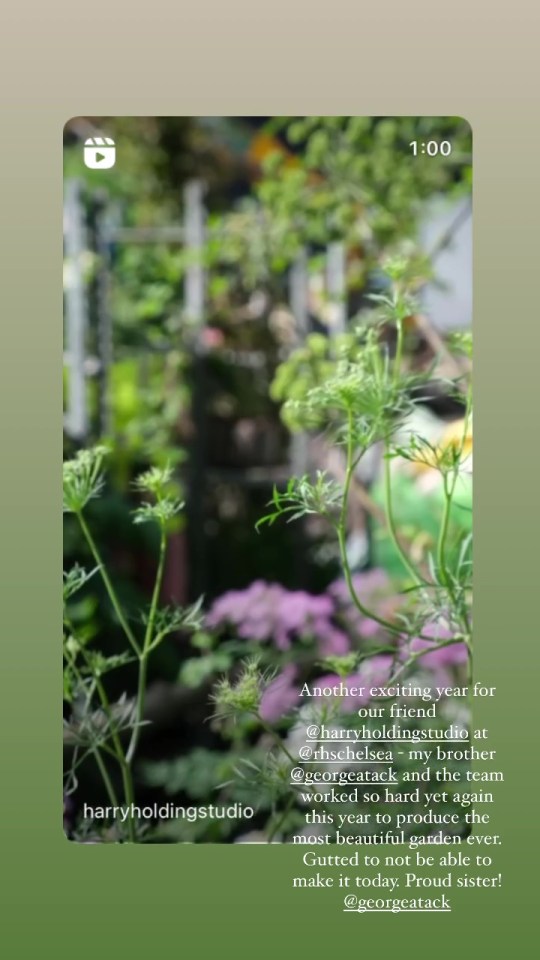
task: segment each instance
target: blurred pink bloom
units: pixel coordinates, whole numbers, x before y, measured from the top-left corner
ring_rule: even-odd
[[[222,346],[225,342],[225,336],[222,330],[218,328],[207,326],[202,329],[201,334],[202,344],[209,349],[216,349]]]
[[[297,704],[300,688],[294,684],[296,677],[296,667],[291,664],[284,667],[280,674],[269,684],[262,696],[260,706],[260,715],[266,722],[274,722],[278,720]]]
[[[425,650],[425,654],[418,659],[417,663],[421,666],[436,670],[443,670],[466,663],[468,659],[468,651],[465,643],[456,643],[428,652],[440,642],[451,639],[452,635],[448,629],[437,624],[426,624],[422,630],[422,634],[433,637],[433,643],[426,639],[414,638],[403,651],[403,660],[410,653],[416,653]]]
[[[302,591],[290,591],[278,584],[256,581],[244,590],[227,592],[215,601],[206,617],[206,624],[210,629],[228,625],[234,626],[240,637],[262,642],[272,641],[279,650],[288,650],[295,638],[312,638],[317,642],[318,650],[323,656],[346,653],[349,649],[349,642],[345,633],[336,626],[332,619],[335,612],[334,602],[329,595],[315,595]]]
[[[354,575],[352,579],[354,590],[362,604],[384,619],[392,619],[401,600],[392,592],[392,585],[386,572],[378,567]],[[381,628],[377,621],[364,616],[358,609],[351,597],[347,583],[343,578],[331,584],[328,590],[329,594],[334,598],[340,614],[349,628],[362,639],[371,639],[379,633]]]

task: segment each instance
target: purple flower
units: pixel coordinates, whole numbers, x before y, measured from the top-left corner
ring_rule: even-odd
[[[212,629],[232,625],[240,637],[259,642],[271,642],[281,651],[289,650],[295,638],[314,639],[322,656],[346,653],[349,649],[348,636],[334,624],[335,604],[332,596],[310,594],[304,591],[290,591],[278,584],[256,581],[243,591],[229,591],[215,601],[206,617],[206,625]]]
[[[278,720],[298,703],[300,688],[294,684],[296,677],[296,669],[294,665],[290,664],[283,668],[281,672],[268,686],[262,696],[259,709],[261,717],[266,721],[270,723]]]
[[[354,591],[363,605],[384,619],[392,619],[399,603],[399,598],[393,595],[390,581],[385,571],[379,568],[374,569],[354,575],[352,579]],[[340,614],[345,623],[348,630],[362,639],[370,639],[376,636],[381,628],[377,621],[365,616],[359,611],[350,594],[349,587],[344,579],[340,579],[331,584],[329,588],[329,594],[334,598]]]
[[[388,593],[390,586],[390,582],[387,574],[382,568],[373,568],[373,569],[353,575],[352,580],[355,591],[361,599],[367,599],[377,593]],[[351,602],[348,585],[343,578],[332,583],[329,588],[330,594],[342,602],[347,604]]]
[[[325,626],[324,630],[320,631],[319,653],[324,657],[337,655],[338,656],[344,655],[349,652],[350,646],[349,640],[346,634],[338,628],[330,624]]]

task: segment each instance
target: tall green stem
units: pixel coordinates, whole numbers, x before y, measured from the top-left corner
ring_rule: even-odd
[[[465,642],[465,637],[453,637],[442,641],[433,646],[429,650],[423,649],[412,654],[411,654],[398,670],[390,678],[389,682],[393,683],[404,673],[405,673],[412,664],[427,654],[435,652],[446,647]]]
[[[134,792],[131,771],[127,763],[121,741],[115,726],[115,721],[110,703],[107,694],[100,677],[94,670],[83,645],[80,650],[91,673],[103,710],[108,721],[112,740],[114,747],[114,751],[110,751],[117,761],[121,771],[125,802],[130,808],[134,801]],[[99,748],[95,747],[91,751],[95,759],[108,795],[114,806],[119,806],[116,794],[104,763],[100,755]],[[133,843],[136,839],[135,829],[130,810],[130,814],[127,821],[129,838]],[[76,676],[82,685],[82,676],[73,657],[69,657],[70,664]],[[68,620],[65,621],[71,626]]]
[[[278,747],[295,767],[298,762],[296,758],[294,758],[290,752],[285,746],[281,738],[265,720],[257,712],[256,716],[258,721],[264,729],[272,738]]]
[[[256,714],[257,720],[274,741],[276,745],[283,753],[295,768],[298,764],[298,759],[294,758],[283,742],[281,738],[266,721],[265,722],[258,712]],[[268,842],[270,842],[285,818],[289,808],[288,806],[282,817],[272,831]],[[301,790],[305,783],[299,782],[296,786]],[[320,803],[321,808],[329,812],[324,803]]]
[[[134,652],[139,656],[139,646],[130,627],[125,617],[113,586],[108,574],[104,563],[86,522],[81,511],[77,515],[83,533],[97,565],[102,579],[106,588],[111,603],[124,632]]]
[[[467,395],[465,414],[457,461],[453,469],[450,482],[447,475],[443,475],[444,506],[437,546],[437,560],[438,576],[441,583],[446,589],[452,603],[456,606],[456,595],[450,574],[447,567],[446,556],[446,547],[450,525],[452,507],[457,483],[459,476],[461,461],[467,435],[471,412],[472,394],[470,386]],[[472,649],[470,639],[470,623],[468,613],[463,603],[462,609],[458,611],[459,619],[466,633],[465,641],[469,650],[469,655],[472,659]]]
[[[136,837],[135,826],[132,815],[132,808],[135,799],[134,795],[133,780],[130,765],[126,758],[119,734],[116,728],[115,720],[109,700],[101,679],[94,675],[97,690],[103,709],[108,720],[111,733],[111,738],[115,749],[116,755],[121,772],[124,796],[126,804],[130,809],[129,815],[127,819],[128,835],[131,842],[136,842]]]
[[[147,676],[148,659],[152,644],[156,616],[163,578],[166,550],[166,535],[164,526],[161,527],[160,541],[159,560],[149,614],[142,649],[139,656],[139,670],[135,710],[135,719],[130,741],[126,755],[127,762],[132,763],[139,741],[141,725],[144,717],[144,706]]]
[[[294,793],[292,792],[282,813],[277,816],[268,836],[268,843],[272,843],[274,838],[286,820],[289,813],[294,803],[295,799]]]
[[[396,318],[397,341],[393,367],[393,378],[395,387],[399,382],[401,368],[403,348],[403,322],[401,318]]]
[[[110,600],[119,622],[131,647],[135,653],[139,664],[134,723],[127,751],[124,751],[115,723],[113,713],[105,690],[98,675],[94,674],[94,678],[103,709],[109,721],[112,741],[115,749],[115,754],[121,770],[124,794],[127,805],[132,808],[134,801],[133,779],[131,767],[137,750],[144,713],[148,660],[150,652],[155,645],[154,631],[164,571],[166,548],[165,523],[161,525],[159,560],[148,620],[141,649],[127,621],[99,551],[81,510],[77,514],[81,528],[98,568]],[[114,794],[108,773],[101,757],[96,752],[96,760],[104,781],[105,786],[110,797]],[[132,843],[136,841],[135,825],[131,813],[127,820],[129,838]]]
[[[354,456],[353,413],[349,410],[348,415],[348,432],[346,454],[346,468],[341,511],[337,527],[337,534],[343,571],[349,592],[354,604],[362,615],[378,623],[391,633],[397,636],[403,636],[403,634],[412,634],[404,627],[399,627],[370,610],[362,603],[355,589],[347,554],[346,541],[346,534],[348,503],[351,483],[355,465]],[[421,639],[431,639],[421,635]]]
[[[106,791],[113,806],[118,806],[118,799],[107,769],[102,757],[98,746],[92,746],[85,756],[89,753],[93,755],[99,770]],[[72,670],[82,688],[83,682],[83,678],[81,673],[77,666],[75,657],[65,654]],[[66,617],[65,622],[72,630],[72,625]],[[87,705],[88,705],[91,694],[88,695]],[[118,759],[115,753],[114,755],[115,759]],[[96,686],[94,677],[94,688]]]
[[[92,751],[97,765],[100,771],[101,776],[111,803],[115,807],[119,807],[119,803],[111,780],[108,773],[105,762],[101,756],[99,748],[96,748]]]
[[[444,509],[439,534],[437,546],[437,566],[440,580],[452,597],[453,595],[450,578],[446,566],[446,561],[445,550],[449,527],[451,512],[453,493],[448,484],[447,477],[443,475]]]
[[[388,528],[393,544],[398,554],[412,579],[418,584],[427,584],[428,582],[420,573],[410,559],[401,544],[396,526],[393,508],[391,478],[391,465],[389,443],[386,439],[384,453],[384,476],[386,516]]]

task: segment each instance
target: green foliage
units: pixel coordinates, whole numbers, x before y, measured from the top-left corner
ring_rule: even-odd
[[[343,678],[352,674],[358,665],[359,657],[357,651],[350,654],[338,656],[328,656],[321,662],[321,666]]]
[[[424,201],[440,192],[449,198],[467,193],[470,187],[471,155],[471,133],[467,124],[459,118],[415,118],[285,117],[275,119],[273,125],[294,152],[276,150],[265,158],[262,174],[249,193],[227,212],[210,215],[203,261],[210,274],[210,302],[232,305],[238,292],[262,289],[277,291],[279,278],[306,250],[310,256],[335,239],[343,242],[348,252],[347,289],[363,287],[370,272],[383,268],[386,255],[402,248],[404,243],[413,241]],[[413,139],[451,139],[454,148],[450,157],[413,156],[409,144]],[[426,280],[426,260],[407,251],[407,269],[418,280],[419,273]]]
[[[108,452],[107,448],[99,446],[89,450],[82,450],[78,452],[75,458],[65,462],[63,466],[63,508],[65,513],[80,514],[90,500],[98,496],[103,488],[103,482],[102,467],[104,458]]]
[[[201,687],[203,683],[212,678],[217,674],[227,671],[234,665],[230,654],[226,651],[207,652],[206,655],[196,658],[190,658],[183,663],[179,675],[179,680],[187,686],[194,689]]]
[[[144,502],[134,512],[134,523],[138,524],[150,522],[156,522],[163,532],[169,526],[171,521],[181,512],[185,504],[170,494],[173,476],[173,470],[169,464],[164,467],[154,466],[137,478],[134,483],[135,488],[140,492],[149,493],[154,497],[155,503]]]
[[[143,616],[143,636],[135,635],[83,514],[89,502],[100,494],[104,485],[102,467],[105,451],[102,446],[79,452],[75,458],[64,464],[64,510],[75,514],[96,565],[90,574],[77,565],[65,573],[63,579],[64,611],[64,696],[72,711],[65,723],[65,741],[72,749],[72,759],[67,771],[66,788],[68,792],[77,785],[77,769],[90,757],[94,760],[112,806],[118,806],[118,799],[106,765],[112,760],[121,773],[124,803],[131,808],[134,798],[133,765],[137,752],[141,727],[145,724],[144,715],[148,661],[151,654],[167,636],[180,630],[200,631],[202,600],[185,609],[171,608],[159,609],[158,602],[163,577],[167,527],[171,518],[177,515],[182,505],[168,493],[174,480],[171,466],[150,468],[135,480],[135,490],[154,496],[155,503],[145,503],[135,512],[134,523],[153,521],[160,530],[160,551],[152,599],[148,613]],[[92,646],[93,638],[77,633],[70,616],[69,601],[96,572],[100,575],[112,606],[125,635],[126,649],[118,654],[107,654]],[[137,663],[138,680],[136,697],[132,699],[123,694],[112,703],[102,680],[111,671]],[[140,840],[139,826],[131,812],[127,819],[125,840]],[[126,748],[124,740],[126,734],[129,738]]]
[[[270,273],[284,271],[304,248],[323,245],[335,239],[343,240],[348,248],[358,248],[372,266],[379,265],[381,254],[413,236],[422,201],[440,191],[449,196],[469,190],[472,135],[467,124],[459,118],[390,118],[308,117],[304,118],[282,118],[278,123],[281,135],[296,149],[293,161],[277,151],[266,159],[263,176],[251,196],[233,213],[222,216],[213,224],[217,238],[209,248],[209,262],[219,263],[224,257],[239,270],[247,286],[268,282]],[[453,149],[450,157],[413,156],[409,144],[413,139],[452,139]]]
[[[93,575],[97,572],[97,568],[88,572],[77,563],[71,570],[63,573],[63,593],[64,607],[69,599],[89,581]]]
[[[294,410],[295,422],[305,428],[324,430],[327,438],[345,447],[345,480],[342,489],[319,471],[314,482],[307,476],[291,477],[284,492],[274,489],[270,513],[261,518],[256,526],[271,525],[283,515],[290,522],[313,512],[329,521],[337,536],[341,559],[352,600],[360,613],[376,621],[392,636],[423,637],[424,625],[443,619],[456,634],[452,642],[470,644],[470,537],[462,541],[457,551],[449,546],[451,523],[459,477],[466,459],[467,433],[471,415],[471,392],[469,387],[462,438],[439,446],[410,430],[406,442],[391,443],[394,432],[413,409],[412,392],[433,377],[434,367],[419,372],[408,369],[405,347],[405,320],[416,310],[411,292],[416,272],[401,256],[386,261],[390,292],[375,297],[381,316],[368,327],[359,327],[343,348],[349,356],[331,356],[319,339],[312,340],[277,373],[278,393],[284,400],[284,411]],[[399,623],[392,623],[369,610],[354,589],[346,546],[349,493],[356,468],[365,451],[381,442],[384,448],[385,526],[412,585],[418,587],[418,594],[411,595],[410,611],[401,610]],[[425,543],[430,548],[420,562],[395,522],[390,461],[396,457],[439,470],[443,484],[443,505],[437,524],[436,542]],[[287,398],[287,385],[291,383],[291,369],[296,370],[310,360],[309,374],[319,380],[309,385],[305,376],[302,397]],[[380,332],[383,324],[395,331],[395,347],[392,356]],[[459,374],[460,388],[466,378]]]
[[[162,638],[175,632],[183,630],[196,631],[200,631],[203,621],[202,608],[203,600],[202,596],[197,602],[190,606],[184,608],[172,607],[165,607],[157,610],[154,619],[153,628],[156,634]],[[147,626],[149,622],[149,615],[143,616],[143,621]]]
[[[463,451],[459,443],[453,441],[443,446],[434,444],[420,435],[411,434],[407,444],[396,444],[392,446],[389,455],[393,457],[399,457],[412,463],[423,464],[428,467],[436,469],[444,476],[453,475],[463,461]]]
[[[288,523],[304,516],[321,514],[327,517],[341,508],[342,498],[342,489],[334,480],[330,479],[324,471],[317,471],[314,484],[307,475],[300,478],[291,477],[284,492],[279,492],[274,485],[272,500],[267,505],[274,507],[273,511],[260,519],[255,526],[257,530],[264,524],[272,525],[279,517],[286,516]]]
[[[162,464],[169,462],[176,465],[184,459],[182,424],[190,405],[189,368],[190,334],[181,314],[185,265],[182,251],[163,244],[145,244],[121,247],[114,264],[110,294],[110,308],[115,320],[115,359],[110,373],[112,397],[113,430],[119,453],[133,461]]]
[[[155,504],[145,503],[134,511],[134,523],[138,524],[150,522],[157,522],[161,528],[165,528],[181,511],[185,504],[181,501],[170,498],[163,498],[158,500]]]
[[[242,666],[239,676],[234,681],[225,676],[217,683],[212,697],[215,707],[215,717],[221,720],[230,719],[236,719],[244,714],[258,714],[262,693],[267,680],[261,671],[259,658],[247,659]]]
[[[224,755],[222,751],[214,751],[202,748],[194,748],[187,756],[168,761],[145,763],[142,768],[142,774],[147,786],[162,787],[169,797],[182,792],[192,799],[204,799],[211,796],[216,787],[230,776],[237,757]]]
[[[462,353],[471,360],[472,356],[472,333],[469,331],[459,331],[451,334],[450,339],[450,344],[453,350],[457,353]]]

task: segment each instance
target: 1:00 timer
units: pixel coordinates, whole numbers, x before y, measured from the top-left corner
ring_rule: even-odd
[[[417,140],[410,142],[409,146],[412,150],[414,156],[427,153],[430,156],[436,156],[440,154],[445,157],[450,155],[452,148],[450,141],[440,141],[431,140],[427,142],[421,142]]]

